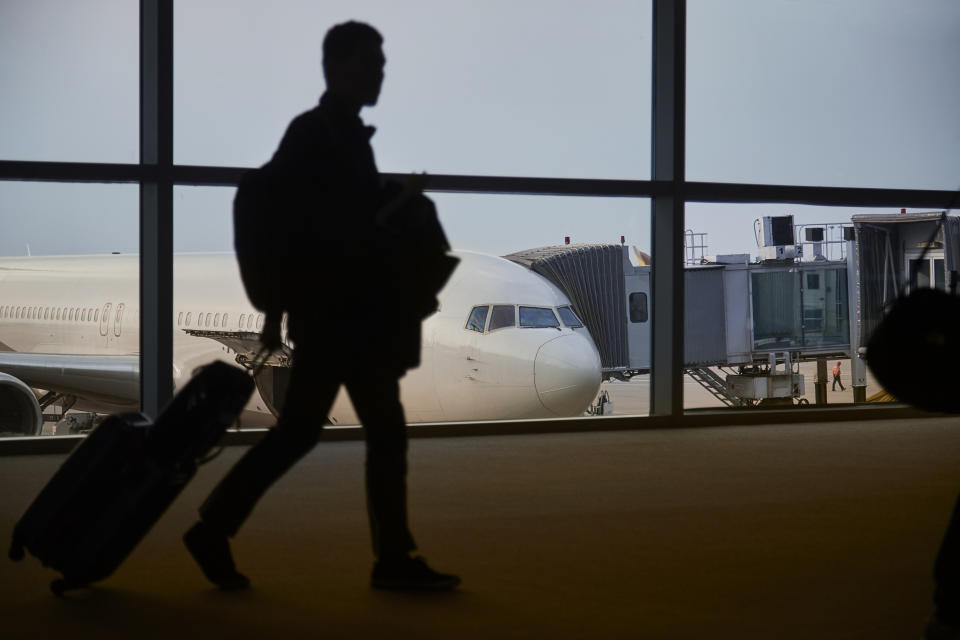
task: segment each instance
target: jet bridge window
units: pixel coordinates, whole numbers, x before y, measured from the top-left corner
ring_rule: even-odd
[[[477,306],[472,309],[471,313],[466,325],[466,329],[482,333],[484,329],[487,316],[489,310],[489,306],[485,305],[483,306]]]
[[[513,305],[494,305],[492,311],[488,331],[493,331],[502,328],[515,326],[515,309]]]
[[[751,293],[753,324],[753,350],[766,351],[790,349],[835,347],[839,349],[849,348],[849,302],[847,294],[847,274],[845,266],[798,270],[794,268],[755,272],[751,274]]]
[[[559,328],[560,324],[556,316],[551,308],[520,306],[519,309],[520,327],[525,328]]]
[[[648,305],[647,294],[643,292],[632,292],[629,297],[629,309],[630,321],[633,323],[642,323],[648,321]]]
[[[579,328],[584,326],[571,307],[566,306],[556,308],[561,320],[566,327],[573,328]]]

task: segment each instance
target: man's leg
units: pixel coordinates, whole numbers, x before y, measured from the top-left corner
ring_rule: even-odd
[[[417,548],[407,524],[406,477],[407,436],[397,376],[375,374],[347,378],[347,389],[357,413],[363,424],[367,447],[366,474],[367,502],[374,554],[377,560],[371,580],[372,586],[383,589],[444,591],[455,588],[460,582],[458,576],[434,572],[421,557],[412,558],[409,553]]]
[[[291,372],[290,384],[278,424],[273,428],[241,458],[218,485],[200,508],[201,520],[185,535],[185,543],[209,579],[220,587],[228,590],[247,587],[248,579],[236,572],[226,539],[234,536],[267,489],[316,444],[322,432],[323,422],[339,386],[336,380],[317,372],[322,367],[312,358],[300,357]]]
[[[347,389],[358,416],[363,424],[367,450],[365,476],[368,507],[374,555],[378,558],[386,556],[404,556],[417,548],[408,527],[406,503],[407,443],[405,419],[399,397],[399,386],[396,377],[376,375],[347,380]]]

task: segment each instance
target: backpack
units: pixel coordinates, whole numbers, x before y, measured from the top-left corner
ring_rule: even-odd
[[[290,253],[285,236],[286,207],[269,163],[259,168],[249,170],[241,177],[233,203],[234,245],[243,284],[250,301],[258,310],[280,314],[289,300],[285,283],[289,278],[288,265]]]

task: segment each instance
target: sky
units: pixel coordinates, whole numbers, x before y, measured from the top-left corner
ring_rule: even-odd
[[[175,3],[175,161],[183,164],[255,166],[269,159],[290,118],[313,106],[323,90],[319,45],[328,26],[351,18],[373,23],[385,36],[386,80],[379,104],[361,115],[378,129],[372,141],[381,171],[520,176],[650,179],[650,0],[473,0],[335,0],[317,1],[181,0]],[[952,0],[688,0],[687,175],[690,180],[867,187],[954,189],[960,187],[960,82],[960,3]],[[0,159],[136,163],[138,155],[137,2],[133,0],[2,0],[0,12]],[[497,254],[564,242],[620,242],[649,250],[649,202],[645,199],[456,194],[433,194],[453,246]],[[122,252],[137,252],[138,189],[133,185],[0,183],[0,255]],[[756,253],[752,222],[759,216],[793,214],[798,223],[850,221],[850,214],[877,210],[778,205],[690,204],[684,226],[707,235],[708,253]],[[175,250],[220,251],[231,248],[230,207],[232,188],[175,188]]]

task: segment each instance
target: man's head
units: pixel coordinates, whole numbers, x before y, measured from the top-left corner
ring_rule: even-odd
[[[328,91],[345,97],[355,102],[360,106],[372,106],[376,104],[384,76],[385,58],[381,47],[383,39],[377,30],[367,24],[352,21],[336,25],[327,32],[323,44],[323,68]]]

